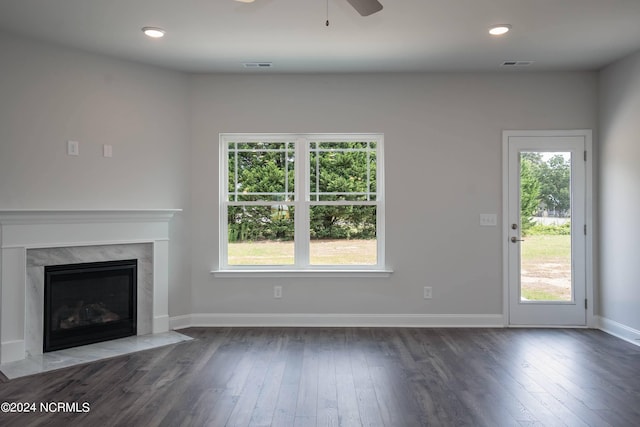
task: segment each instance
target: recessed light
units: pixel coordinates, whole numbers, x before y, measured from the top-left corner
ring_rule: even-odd
[[[488,30],[491,35],[502,35],[510,31],[512,27],[511,25],[507,24],[499,24],[501,25],[496,25],[492,27]]]
[[[145,35],[151,38],[160,38],[164,37],[165,34],[165,30],[161,28],[157,27],[143,27],[142,30]]]
[[[253,0],[236,0],[234,1],[245,3],[251,3],[255,1]]]

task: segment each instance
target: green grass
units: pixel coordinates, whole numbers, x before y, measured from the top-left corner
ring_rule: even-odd
[[[529,287],[524,287],[521,291],[521,296],[525,299],[531,301],[555,301],[562,300],[562,298],[559,298],[558,293],[551,292],[547,292],[537,289]]]
[[[290,265],[294,263],[294,241],[283,242],[273,241],[262,241],[260,242],[251,242],[229,243],[228,248],[228,263],[231,265]]]
[[[570,235],[532,235],[526,237],[521,246],[522,268],[527,280],[523,280],[522,297],[532,301],[565,301],[571,296],[567,286],[557,286],[565,280],[570,285],[571,246]],[[376,263],[376,240],[348,240],[315,240],[311,242],[310,255],[312,265],[371,265]],[[294,261],[294,242],[265,241],[267,242],[252,242],[230,243],[228,247],[229,265],[292,265]]]
[[[564,235],[534,235],[524,237],[524,241],[521,246],[521,253],[522,259],[532,261],[544,259],[562,260],[565,262],[570,262],[571,248],[571,243],[570,236]]]
[[[521,257],[522,279],[521,293],[523,298],[532,301],[571,301],[571,237],[567,235],[530,235],[525,237],[521,245]]]
[[[312,265],[376,265],[376,240],[344,240],[312,240],[310,250],[310,261]],[[263,241],[261,242],[253,242],[229,243],[228,248],[229,265],[294,265],[294,243],[290,241],[285,242],[273,241]]]

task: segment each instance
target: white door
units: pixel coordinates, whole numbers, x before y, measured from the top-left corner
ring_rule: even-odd
[[[509,325],[554,326],[585,326],[587,310],[586,285],[586,136],[567,132],[550,133],[505,131],[503,139],[507,157],[506,211],[504,237],[506,239]]]

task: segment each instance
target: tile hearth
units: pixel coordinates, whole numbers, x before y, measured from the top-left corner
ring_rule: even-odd
[[[174,331],[140,336],[134,336],[83,346],[36,355],[30,355],[22,360],[0,364],[0,371],[9,379],[13,379],[69,367],[151,349],[191,340],[192,338]]]

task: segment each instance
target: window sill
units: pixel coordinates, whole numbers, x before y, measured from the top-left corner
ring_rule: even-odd
[[[228,270],[215,270],[210,272],[217,278],[261,278],[266,277],[283,278],[287,277],[300,278],[378,278],[390,277],[394,270],[343,270],[331,269],[301,270],[276,270],[240,269]]]

